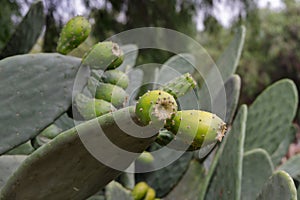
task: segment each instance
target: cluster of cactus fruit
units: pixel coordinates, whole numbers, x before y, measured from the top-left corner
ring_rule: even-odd
[[[70,20],[62,30],[57,47],[57,53],[26,54],[8,57],[0,61],[0,125],[2,132],[0,132],[0,200],[39,199],[107,200],[122,199],[141,200],[170,199],[298,199],[300,192],[300,187],[296,187],[300,182],[300,156],[295,156],[282,165],[281,159],[285,154],[296,133],[292,123],[298,103],[297,89],[291,80],[282,80],[267,88],[249,108],[242,104],[233,120],[237,106],[240,87],[239,75],[234,74],[241,52],[245,32],[244,27],[238,30],[232,42],[217,63],[225,83],[226,101],[226,117],[222,119],[209,111],[202,101],[206,98],[199,96],[199,102],[203,110],[181,109],[179,99],[187,96],[192,91],[204,94],[199,80],[192,70],[165,82],[162,86],[135,97],[136,101],[129,102],[131,88],[143,85],[130,78],[130,70],[135,64],[137,49],[134,45],[120,46],[110,41],[96,43],[81,59],[66,55],[81,45],[89,35],[91,26],[85,18],[79,16]],[[141,165],[151,167],[157,158],[150,153],[165,146],[184,153],[174,163],[154,171],[133,174],[122,172],[130,167],[137,168]],[[181,54],[173,57],[164,64],[177,68],[193,69],[192,54]],[[87,150],[83,142],[100,147],[111,159],[110,164],[118,165],[117,169],[99,161]],[[136,125],[158,131],[147,138],[132,137],[125,131],[135,129]],[[116,152],[104,141],[95,139],[97,135],[106,135],[116,146],[138,154],[125,159],[123,152]],[[86,78],[81,90],[72,93],[76,74],[80,70]],[[40,0],[32,6],[31,10],[42,9],[42,4]],[[163,159],[171,154],[167,152],[160,155]],[[30,23],[30,15],[23,19]],[[211,101],[219,101],[216,94]],[[182,66],[182,60],[190,60]],[[129,51],[136,53],[127,57]],[[74,127],[74,120],[80,124]],[[125,127],[119,127],[120,120]],[[287,98],[281,94],[286,93]]]

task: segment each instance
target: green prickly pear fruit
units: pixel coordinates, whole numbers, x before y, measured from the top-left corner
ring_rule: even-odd
[[[91,25],[88,21],[88,20],[81,16],[76,16],[67,22],[67,23],[63,28],[60,35],[58,42],[57,48],[57,52],[58,52],[62,54],[66,54],[68,53],[80,45],[89,35],[91,31]]]
[[[93,99],[89,98],[82,94],[77,94],[75,98],[75,105],[80,114],[84,119],[89,120],[107,113],[115,111],[117,109],[109,102],[105,101],[101,99]]]
[[[154,189],[150,187],[148,188],[150,189],[148,189],[145,197],[144,200],[154,200],[155,198],[156,193]]]
[[[126,103],[128,99],[128,96],[126,92],[121,87],[114,85],[106,83],[102,83],[100,81],[97,86],[94,94],[96,99],[101,99],[111,103],[114,107],[118,108],[123,107]],[[93,88],[89,88],[92,92]],[[87,86],[89,87],[89,85]],[[92,87],[91,85],[90,87]]]
[[[152,90],[154,91],[149,91],[142,96],[141,96],[136,104],[135,112],[139,120],[140,121],[145,125],[147,125],[152,122],[160,121],[164,121],[168,119],[171,119],[173,115],[177,112],[177,104],[173,96],[170,94],[166,92],[159,90]]]
[[[160,89],[167,92],[171,94],[176,98],[177,98],[184,95],[185,93],[191,89],[196,87],[196,82],[191,75],[192,74],[187,73],[174,79],[169,82],[164,86],[163,85]]]
[[[165,128],[166,128],[170,131],[176,135],[175,139],[178,139],[189,145],[189,150],[195,150],[199,149],[204,146],[212,144],[222,140],[223,136],[225,135],[226,129],[226,125],[223,120],[214,114],[205,111],[195,110],[185,110],[183,111],[178,111],[172,119],[167,121]]]
[[[151,153],[150,153],[146,151],[145,151],[136,159],[142,163],[147,164],[151,164],[154,160],[154,158]]]
[[[129,79],[127,75],[123,72],[119,70],[107,70],[109,71],[105,71],[102,77],[102,81],[106,83],[111,83],[109,84],[117,85],[125,89],[127,88],[129,83]]]
[[[142,182],[140,182],[136,184],[132,191],[132,195],[134,199],[135,200],[142,200],[145,196],[149,188],[150,187],[146,184],[148,183]]]
[[[82,64],[86,65],[93,69],[99,69],[103,70],[114,69],[118,67],[123,61],[124,57],[123,52],[116,43],[114,43],[110,41],[104,41],[106,42],[101,42],[94,45],[84,56],[82,62]]]

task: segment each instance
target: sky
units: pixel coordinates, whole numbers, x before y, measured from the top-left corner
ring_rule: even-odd
[[[238,15],[238,10],[236,7],[235,9],[227,5],[226,4],[224,0],[220,0],[219,4],[218,2],[213,12],[216,18],[223,26],[228,27],[230,26],[230,21],[231,23],[232,19]],[[259,8],[266,8],[268,7],[273,10],[279,10],[285,7],[281,0],[256,0],[257,4]],[[199,30],[203,30],[204,26],[203,27],[202,20],[203,16],[199,15],[198,15],[196,19],[197,23],[197,29]]]

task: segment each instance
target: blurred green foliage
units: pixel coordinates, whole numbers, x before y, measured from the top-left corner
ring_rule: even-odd
[[[13,33],[14,29],[12,28],[15,22],[18,18],[20,16],[19,7],[20,6],[17,2],[16,0],[1,0],[0,13],[0,28],[1,26],[0,33],[0,49],[3,48],[5,44],[8,40],[11,34]]]

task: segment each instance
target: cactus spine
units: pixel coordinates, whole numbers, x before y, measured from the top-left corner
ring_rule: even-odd
[[[88,20],[81,16],[77,16],[68,21],[66,25],[63,28],[60,35],[57,47],[57,52],[58,52],[62,54],[67,54],[80,45],[87,38],[91,31],[91,25],[88,21]]]

